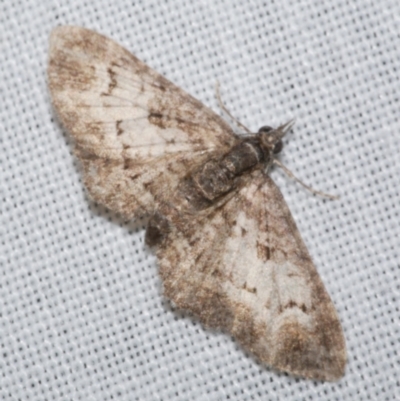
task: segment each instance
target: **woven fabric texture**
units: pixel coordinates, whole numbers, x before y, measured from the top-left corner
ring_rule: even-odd
[[[186,400],[289,400],[369,401],[400,400],[400,269],[399,265],[400,201],[400,95],[400,3],[396,1],[269,1],[247,0],[87,1],[0,1],[0,195],[0,400],[96,400]],[[69,138],[55,118],[46,83],[49,32],[55,26],[64,24],[78,25],[97,30],[119,42],[145,62],[219,113],[214,90],[217,79],[220,83],[223,100],[234,116],[255,132],[262,125],[277,125],[296,117],[296,125],[286,139],[281,161],[303,180],[317,189],[342,196],[338,201],[328,201],[312,195],[276,168],[271,174],[282,191],[341,319],[348,347],[348,363],[345,376],[336,384],[297,379],[260,365],[225,334],[207,330],[187,314],[176,310],[163,298],[155,255],[144,246],[145,220],[129,222],[93,203],[87,196]]]

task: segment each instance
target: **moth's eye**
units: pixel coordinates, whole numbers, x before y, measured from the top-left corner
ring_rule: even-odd
[[[258,133],[267,133],[273,130],[273,128],[268,126],[265,126],[261,127],[258,131]]]
[[[275,145],[273,151],[274,154],[276,154],[280,153],[283,147],[283,143],[282,140],[279,140]]]

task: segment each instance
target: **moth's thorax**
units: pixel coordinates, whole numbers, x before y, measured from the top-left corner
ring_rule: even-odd
[[[257,134],[248,138],[247,138],[235,146],[225,155],[220,164],[222,169],[226,169],[234,176],[239,176],[256,165],[268,160],[270,157],[270,153],[268,149],[263,148],[262,144],[260,141],[260,136]]]

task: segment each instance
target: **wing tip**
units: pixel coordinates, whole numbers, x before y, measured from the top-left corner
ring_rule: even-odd
[[[71,43],[76,42],[78,38],[87,39],[91,37],[98,36],[96,37],[103,36],[92,30],[80,26],[70,25],[60,25],[53,28],[50,32],[49,36],[49,40],[50,54],[56,49],[65,46],[65,42]]]
[[[50,38],[59,36],[63,36],[67,34],[70,34],[81,31],[91,31],[88,29],[83,27],[72,25],[59,25],[52,28],[52,29],[50,33]]]
[[[276,339],[275,340],[276,348],[272,358],[271,365],[281,371],[287,372],[293,375],[314,380],[320,380],[333,382],[338,380],[344,375],[347,359],[345,342],[342,330],[336,319],[331,326],[320,327],[319,330],[310,333],[299,324],[286,325],[280,329]]]

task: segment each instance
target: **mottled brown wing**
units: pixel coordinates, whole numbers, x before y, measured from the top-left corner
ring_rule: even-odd
[[[92,31],[80,27],[64,26],[54,29],[51,35],[48,73],[49,87],[54,105],[62,122],[75,140],[77,154],[83,165],[86,184],[93,198],[113,210],[130,217],[138,214],[151,212],[156,202],[168,195],[192,166],[200,164],[214,152],[225,153],[238,139],[227,124],[216,114],[146,65],[113,41]]]
[[[277,369],[308,378],[328,380],[337,380],[343,375],[346,359],[345,342],[336,312],[302,240],[287,206],[278,188],[270,178],[259,170],[251,174],[248,181],[228,202],[205,218],[194,218],[180,229],[174,227],[157,253],[166,296],[179,307],[190,311],[206,325],[228,331],[249,351],[262,361]]]

